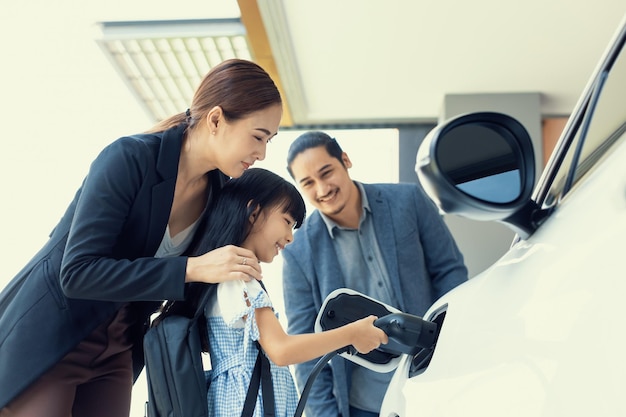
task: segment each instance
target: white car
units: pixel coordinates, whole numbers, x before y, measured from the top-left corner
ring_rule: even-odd
[[[479,220],[500,221],[518,233],[509,251],[491,267],[438,300],[423,317],[439,324],[435,348],[401,356],[380,414],[385,417],[554,416],[626,416],[626,24],[624,20],[580,99],[535,189],[534,184],[534,160],[531,142],[525,129],[516,120],[498,113],[470,113],[441,124],[432,131],[418,151],[416,168],[421,183],[443,211]]]

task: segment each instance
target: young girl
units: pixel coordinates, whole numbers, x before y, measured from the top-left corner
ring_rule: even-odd
[[[352,344],[359,352],[366,353],[388,341],[385,333],[372,324],[376,317],[371,316],[336,329],[321,333],[290,335],[285,333],[273,310],[270,298],[257,281],[237,280],[219,283],[214,300],[208,303],[205,312],[207,323],[212,369],[207,397],[210,416],[230,417],[241,414],[257,355],[257,340],[270,361],[274,389],[276,416],[293,416],[299,396],[287,365],[310,360]],[[301,225],[305,215],[305,203],[294,186],[279,176],[264,169],[248,169],[241,177],[228,181],[210,211],[204,240],[199,248],[200,253],[228,244],[238,245],[251,251],[259,261],[269,263],[293,238],[293,230]],[[264,415],[260,391],[255,409],[255,417]],[[240,261],[243,266],[255,260],[243,256]]]

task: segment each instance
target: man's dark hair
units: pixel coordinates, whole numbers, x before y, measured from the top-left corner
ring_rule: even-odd
[[[331,157],[337,158],[344,168],[345,166],[342,159],[343,150],[342,149],[336,140],[325,133],[320,131],[309,131],[296,138],[290,146],[287,155],[287,170],[292,178],[294,177],[291,167],[291,165],[296,156],[309,149],[323,146]]]

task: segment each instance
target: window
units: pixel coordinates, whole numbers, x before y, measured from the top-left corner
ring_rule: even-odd
[[[570,129],[576,130],[572,140],[561,145],[566,147],[556,151],[561,153],[555,156],[554,163],[558,164],[561,157],[562,161],[555,172],[554,179],[543,202],[539,200],[543,208],[550,208],[555,206],[559,201],[565,197],[570,188],[574,187],[590,172],[594,170],[602,159],[610,153],[613,145],[626,137],[626,56],[623,52],[615,58],[612,66],[608,66],[602,76],[597,79],[588,99],[584,111],[574,119],[574,123]]]

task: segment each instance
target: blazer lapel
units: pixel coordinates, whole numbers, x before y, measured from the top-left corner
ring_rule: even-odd
[[[397,297],[400,304],[398,308],[405,312],[405,309],[399,277],[398,261],[395,232],[392,221],[392,215],[388,202],[384,199],[380,190],[370,185],[363,184],[365,190],[371,207],[374,227],[378,242],[391,284],[393,290]]]
[[[186,125],[182,124],[163,133],[156,165],[157,171],[163,180],[152,187],[152,197],[150,211],[150,226],[146,242],[146,249],[147,253],[155,253],[159,246],[167,225],[173,200],[178,168],[178,163],[180,155],[182,143],[182,138]]]
[[[337,288],[345,287],[345,280],[341,269],[340,262],[334,249],[333,243],[326,226],[319,212],[316,209],[311,216],[308,226],[311,232],[310,237],[313,256],[320,255],[312,263],[315,270],[315,274],[319,277],[319,281],[322,293],[328,293]]]

